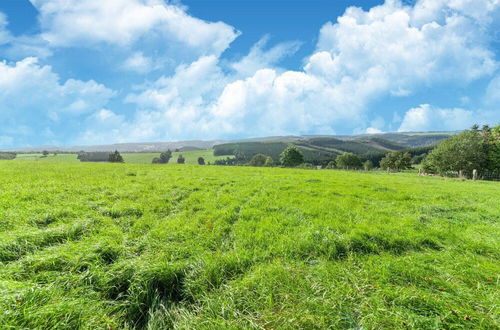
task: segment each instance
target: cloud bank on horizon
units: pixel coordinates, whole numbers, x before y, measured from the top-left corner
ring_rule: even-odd
[[[230,59],[224,54],[244,31],[223,22],[209,22],[192,16],[182,3],[160,0],[29,0],[38,12],[39,32],[17,36],[9,30],[8,21],[15,19],[0,12],[0,147],[49,144],[94,144],[167,140],[226,138],[292,134],[327,134],[374,133],[386,131],[460,130],[477,123],[500,123],[500,67],[499,63],[500,0],[418,0],[410,6],[399,0],[391,0],[367,10],[348,6],[343,15],[324,24],[318,33],[316,49],[304,59],[302,68],[286,68],[281,65],[283,59],[297,52],[301,45],[301,40],[286,40],[271,46],[269,36],[265,36],[240,57]],[[84,66],[95,65],[95,71],[81,72],[82,62]]]

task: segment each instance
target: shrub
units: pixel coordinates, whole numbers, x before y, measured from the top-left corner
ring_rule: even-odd
[[[185,164],[185,158],[181,155],[180,154],[177,160],[177,163],[180,164]]]
[[[274,161],[272,157],[267,157],[264,165],[266,167],[270,167],[274,166]]]
[[[373,169],[374,167],[372,161],[368,160],[364,162],[363,165],[364,170],[369,171]]]
[[[76,158],[82,162],[106,162],[110,161],[110,154],[107,152],[85,152],[81,151]]]
[[[329,162],[326,167],[328,169],[332,169],[336,168],[336,164],[335,160],[333,160]]]
[[[253,156],[249,163],[250,167],[251,166],[261,167],[265,165],[268,157],[265,155],[261,154],[257,154]]]
[[[205,165],[205,161],[203,157],[199,157],[198,160],[198,164],[201,165]]]

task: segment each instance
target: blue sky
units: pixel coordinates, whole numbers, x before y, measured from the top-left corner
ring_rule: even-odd
[[[494,125],[500,122],[500,0],[353,0],[349,1],[315,0],[113,0],[1,0],[0,5],[0,149],[32,145],[64,145],[197,139],[215,139],[294,134],[350,134],[408,131],[460,130],[477,123]]]

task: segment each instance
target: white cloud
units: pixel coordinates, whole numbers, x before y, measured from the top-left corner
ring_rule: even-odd
[[[265,48],[270,39],[269,35],[264,37],[252,47],[248,55],[244,57],[239,61],[231,64],[231,67],[241,76],[250,76],[260,69],[267,68],[272,68],[277,63],[285,57],[292,55],[297,52],[301,44],[298,42],[287,42],[281,43],[267,50]]]
[[[449,109],[444,109],[427,104],[423,104],[416,108],[410,109],[406,113],[398,131],[402,132],[421,131],[447,131],[460,130],[469,128],[474,124],[495,124],[495,120],[500,119],[499,114],[494,111],[484,111],[480,110],[474,111],[459,108]]]
[[[169,50],[179,49],[188,50],[198,56],[214,54],[220,55],[239,34],[231,27],[221,22],[214,23],[206,22],[188,15],[182,7],[171,4],[167,4],[162,0],[115,0],[111,1],[93,0],[30,0],[40,13],[40,20],[43,32],[43,38],[47,40],[54,46],[79,46],[103,43],[118,46],[127,47],[139,41],[149,44],[157,44]]]
[[[66,112],[76,115],[92,111],[92,109],[101,107],[114,95],[112,91],[92,80],[87,82],[72,79],[68,80],[63,84],[60,84],[58,75],[53,72],[51,66],[39,66],[37,58],[30,57],[11,65],[6,62],[0,62],[0,108],[13,111],[23,111],[20,109],[29,109],[42,108],[49,112],[60,113]]]
[[[53,72],[51,66],[39,66],[37,58],[30,57],[15,63],[0,62],[0,120],[3,124],[0,128],[0,135],[8,133],[15,136],[30,135],[36,135],[38,131],[54,125],[62,125],[64,129],[77,129],[78,122],[69,122],[76,118],[101,108],[114,95],[113,91],[94,81],[85,82],[71,79],[61,83],[58,75]],[[22,130],[21,127],[28,127]]]
[[[423,6],[427,1],[418,2],[415,8],[404,6],[398,0],[392,0],[366,11],[356,7],[349,8],[336,24],[328,23],[321,30],[317,53],[313,55],[306,69],[313,74],[324,76],[337,83],[347,76],[360,80],[371,70],[376,69],[380,75],[374,82],[380,83],[384,89],[395,95],[406,95],[418,85],[450,80],[469,81],[491,74],[497,67],[494,53],[487,48],[485,31],[473,20],[441,2],[438,7],[435,3],[432,9]],[[438,14],[444,17],[441,23],[435,20]],[[419,17],[418,24],[415,22],[414,15]],[[490,2],[487,0],[477,0],[477,2]],[[491,10],[483,15],[492,14]]]

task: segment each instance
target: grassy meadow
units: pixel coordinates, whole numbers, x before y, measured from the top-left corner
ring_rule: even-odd
[[[500,184],[495,182],[476,182],[401,174],[269,168],[52,162],[27,160],[22,162],[0,160],[0,329],[116,329],[120,328],[175,329],[382,329],[498,329],[500,325]]]
[[[212,163],[219,159],[224,159],[229,156],[214,156],[212,148],[208,150],[198,150],[179,152],[173,152],[170,164],[175,164],[180,154],[185,158],[187,164],[198,164],[198,158],[203,157],[206,163],[210,162]],[[60,154],[54,155],[52,153],[45,157],[41,154],[17,154],[15,161],[30,161],[53,162],[61,162],[65,163],[72,162],[80,162],[77,158],[77,154]],[[134,164],[151,164],[153,159],[160,156],[160,153],[122,153],[125,163]]]

